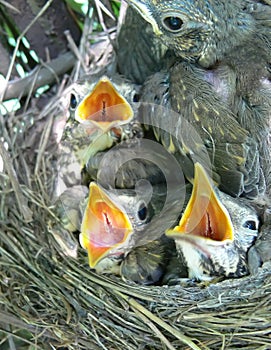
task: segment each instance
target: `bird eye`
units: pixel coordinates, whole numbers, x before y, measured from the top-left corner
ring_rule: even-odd
[[[76,107],[77,105],[77,100],[76,96],[72,93],[70,99],[70,107],[73,111]]]
[[[146,219],[147,215],[147,208],[145,204],[146,203],[142,203],[139,208],[138,212],[137,213],[140,220],[143,221]]]
[[[138,93],[135,93],[133,97],[133,102],[139,102],[140,97]]]
[[[172,32],[178,32],[181,28],[183,24],[183,22],[181,18],[173,16],[169,16],[164,18],[162,24],[163,22],[164,27],[168,30]]]
[[[243,225],[244,228],[247,228],[251,230],[255,230],[253,231],[257,230],[257,225],[255,221],[253,220],[247,220]]]

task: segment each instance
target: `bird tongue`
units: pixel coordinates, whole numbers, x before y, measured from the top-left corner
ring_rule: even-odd
[[[124,97],[120,95],[107,77],[102,77],[98,82],[93,89],[81,102],[78,106],[75,112],[75,119],[80,122],[88,121],[93,123],[103,130],[107,130],[115,125],[120,125],[129,122],[133,117],[133,111],[130,105]]]
[[[211,181],[203,168],[199,163],[195,163],[195,176],[192,194],[178,226],[177,226],[172,230],[168,230],[167,235],[175,238],[180,238],[181,234],[187,234],[201,237],[220,242],[227,240],[233,240],[234,235],[234,231],[230,217],[227,210],[218,198],[212,186]]]
[[[83,248],[88,249],[89,263],[90,267],[94,268],[99,261],[104,257],[110,255],[112,249],[118,247],[121,243],[125,242],[132,232],[132,225],[124,209],[123,209],[103,190],[96,183],[92,182],[90,185],[90,189],[88,203],[84,213],[81,227],[80,242]]]

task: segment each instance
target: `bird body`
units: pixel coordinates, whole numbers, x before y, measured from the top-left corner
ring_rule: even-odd
[[[73,233],[80,232],[79,240],[82,247],[86,249],[88,253],[89,265],[99,274],[109,273],[119,275],[125,280],[133,281],[140,284],[155,284],[161,279],[170,258],[175,249],[173,241],[163,236],[166,227],[172,225],[178,216],[178,205],[168,208],[164,209],[167,219],[159,217],[160,212],[162,211],[166,201],[166,189],[164,185],[154,187],[154,194],[151,187],[145,184],[138,185],[136,190],[127,189],[107,190],[91,181],[89,193],[86,186],[74,186],[69,188],[60,195],[55,204],[55,212],[60,221],[51,230],[63,254],[77,257],[78,245]],[[158,224],[153,223],[153,221],[158,220]],[[176,216],[173,215],[174,207]]]
[[[161,237],[150,242],[142,246],[138,246],[131,251],[122,262],[120,266],[120,274],[125,281],[133,281],[139,284],[150,285],[161,283],[161,281],[168,268],[168,265],[175,254],[175,249],[174,242],[163,235]]]
[[[143,284],[155,283],[161,278],[163,271],[170,256],[169,250],[173,251],[173,247],[172,242],[163,236],[165,229],[171,225],[176,221],[179,201],[174,202],[170,201],[170,205],[166,204],[166,190],[162,185],[151,188],[139,187],[135,190],[107,190],[92,181],[87,204],[84,214],[81,226],[80,240],[82,247],[88,251],[89,265],[99,273],[115,273],[121,275],[124,279],[128,279]],[[169,214],[164,217],[163,213]],[[153,193],[149,192],[154,189]]]
[[[104,134],[107,138],[107,142],[102,149],[98,149],[103,145],[99,145],[99,148],[87,153],[93,154],[97,151],[105,149],[111,146],[117,138],[124,137],[126,126],[130,133],[130,123],[134,117],[134,109],[132,106],[133,102],[137,95],[138,87],[125,79],[116,75],[111,80],[105,76],[98,79],[89,77],[81,82],[75,84],[71,97],[70,108],[71,112],[66,124],[64,131],[63,140],[68,140],[71,144],[78,143],[78,147],[82,154],[82,147],[98,144],[100,139],[105,139]],[[82,155],[81,158],[87,157]]]
[[[62,225],[64,229],[70,232],[79,231],[85,207],[85,200],[88,194],[88,190],[86,186],[76,185],[67,189],[58,197],[54,203],[56,216],[59,218]]]
[[[116,75],[111,80],[105,76],[100,78],[94,77],[88,77],[76,83],[71,93],[70,110],[70,115],[65,126],[62,139],[60,143],[59,160],[59,174],[58,181],[69,187],[81,183],[81,173],[87,162],[95,156],[97,152],[106,150],[110,148],[115,144],[126,138],[141,137],[141,126],[135,119],[136,111],[132,101],[136,98],[138,87],[125,79]]]
[[[195,162],[199,161],[208,169],[212,171],[215,181],[219,183],[221,190],[235,196],[245,196],[253,198],[261,195],[265,189],[265,182],[259,162],[258,144],[238,122],[234,117],[228,105],[224,103],[208,82],[200,78],[196,69],[188,63],[178,64],[177,71],[173,74],[165,72],[157,73],[147,80],[142,92],[142,99],[144,103],[139,110],[143,122],[153,128],[156,137],[164,146],[170,152],[178,159],[188,180],[192,180],[194,176],[193,171]],[[165,108],[155,107],[153,103],[160,104]],[[183,68],[181,75],[180,64]]]
[[[208,0],[194,1],[181,0],[172,2],[147,0],[130,0],[129,2],[152,26],[157,37],[179,57],[170,68],[154,75],[145,82],[142,94],[142,101],[149,103],[158,103],[176,112],[189,121],[203,139],[203,144],[207,147],[214,171],[219,175],[222,189],[232,195],[259,199],[270,187],[271,164],[270,155],[271,96],[270,69],[271,45],[271,7],[268,2],[252,1],[230,1],[220,2]],[[157,137],[164,143],[172,143],[172,139],[163,133]],[[162,116],[162,130],[170,117]],[[149,119],[153,122],[155,115],[150,115]],[[183,144],[181,152],[187,153]]]

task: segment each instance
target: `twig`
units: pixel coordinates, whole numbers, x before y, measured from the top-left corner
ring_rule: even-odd
[[[13,11],[17,13],[20,13],[20,11],[16,8],[10,4],[6,1],[2,0],[0,0],[0,4],[1,4],[6,7],[7,7]]]
[[[38,88],[45,85],[50,84],[55,81],[58,76],[62,75],[71,69],[74,65],[76,61],[75,55],[71,52],[67,52],[53,60],[45,66],[41,67],[39,66],[34,69],[27,77],[9,82],[3,95],[3,99],[7,100],[24,96],[26,96],[30,91],[34,91]],[[33,79],[35,83],[33,87]],[[0,93],[1,96],[1,90]]]
[[[86,53],[86,49],[88,45],[89,35],[93,30],[93,17],[92,19],[93,13],[92,7],[89,1],[88,7],[87,14],[85,18],[83,29],[83,31],[81,37],[79,48],[80,57],[83,57],[85,60]],[[80,76],[81,60],[78,60],[74,72],[74,81],[78,80],[79,76]],[[84,74],[86,74],[87,73],[85,65],[83,66],[84,70]]]
[[[51,116],[49,119],[47,124],[42,134],[38,150],[38,154],[34,172],[37,177],[38,175],[39,169],[41,160],[45,151],[48,140],[50,136],[51,130],[53,123],[54,118]]]
[[[102,27],[104,32],[107,32],[107,28],[104,21],[103,16],[101,9],[101,2],[98,0],[94,0],[95,2],[96,7],[99,20],[100,23]]]
[[[31,349],[34,345],[33,342],[29,340],[26,339],[26,338],[16,334],[10,331],[8,331],[2,328],[0,328],[1,332],[2,332],[8,335],[9,349],[12,350],[16,350],[15,344],[13,338],[15,338],[22,341],[27,344],[31,345]],[[40,346],[39,347],[36,343],[34,349],[38,349],[42,350],[44,348]]]
[[[112,289],[117,292],[118,291],[124,292],[123,291],[123,287],[117,283],[113,282],[111,279],[104,276],[99,276],[96,274],[90,271],[89,270],[87,274],[83,269],[80,269],[74,264],[69,260],[67,260],[67,265],[71,265],[69,266],[76,272],[76,276],[72,275],[73,279],[68,277],[70,276],[67,273],[64,277],[71,283],[78,283],[77,276],[81,275],[83,277],[99,285]],[[126,293],[137,298],[141,298],[147,301],[153,302],[154,298],[150,296],[146,295],[143,296],[138,293],[130,288],[126,288],[125,293]]]
[[[15,195],[19,208],[20,211],[24,219],[27,223],[32,221],[32,217],[33,213],[32,212],[28,206],[25,198],[20,188],[19,182],[17,176],[17,175],[13,166],[9,155],[4,146],[3,142],[1,140],[0,143],[0,156],[2,157],[4,165],[9,176]]]
[[[145,322],[160,339],[167,347],[168,349],[172,350],[176,350],[176,348],[172,346],[170,342],[168,340],[159,330],[147,317],[138,310],[136,308],[132,307],[131,307],[134,312]]]
[[[100,9],[101,7],[101,10],[105,12],[113,21],[116,21],[116,18],[114,16],[108,9],[100,0],[96,0],[95,2],[97,7],[97,4]],[[102,22],[100,24],[106,29],[105,25],[103,21],[103,19],[102,17]]]
[[[114,47],[113,42],[110,36],[107,28],[103,18],[102,9],[108,16],[110,12],[109,11],[99,0],[94,0],[96,7],[99,20],[100,23],[103,29],[103,30],[107,35],[108,39],[113,47]],[[112,18],[112,15],[110,14],[111,15],[110,17]],[[115,20],[114,16],[113,19]]]
[[[37,15],[22,32],[19,36],[16,42],[16,44],[8,71],[6,77],[6,82],[8,82],[10,78],[14,64],[16,59],[16,55],[19,48],[20,43],[22,39],[26,34],[28,31],[32,26],[38,19],[38,18],[42,16],[44,12],[48,9],[51,4],[53,0],[48,0],[40,11]],[[3,99],[5,94],[5,89],[0,95],[0,103]]]
[[[129,303],[131,307],[136,309],[151,320],[158,324],[159,325],[170,333],[182,342],[187,345],[192,349],[197,350],[201,350],[191,339],[172,327],[155,315],[148,310],[134,299],[127,296],[119,292],[115,292],[118,294],[125,300]]]
[[[1,318],[0,327],[2,327],[4,325],[9,325],[23,329],[33,332],[35,331],[37,327],[31,324],[29,324],[19,318],[15,316],[10,313],[1,310]],[[46,331],[45,335],[52,338],[52,339],[56,339],[56,337],[47,330]]]
[[[86,72],[86,66],[81,54],[80,55],[80,50],[79,52],[78,48],[68,30],[67,29],[64,33],[68,42],[70,48],[82,66],[84,71]]]

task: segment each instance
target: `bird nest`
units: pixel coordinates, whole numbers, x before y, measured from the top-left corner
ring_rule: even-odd
[[[1,283],[0,302],[1,314],[0,349],[106,349],[110,350],[131,349],[237,349],[271,349],[271,263],[265,263],[259,270],[257,275],[225,280],[207,284],[186,281],[170,286],[142,286],[127,282],[116,276],[101,276],[90,270],[85,261],[86,252],[78,247],[78,254],[65,253],[53,227],[57,220],[53,208],[54,187],[56,175],[57,147],[55,131],[55,121],[62,118],[66,110],[59,101],[65,100],[64,83],[54,89],[54,94],[46,102],[46,107],[40,110],[34,97],[30,99],[29,107],[20,114],[11,112],[0,118],[1,126],[0,155],[4,162],[4,166],[0,173],[1,210],[0,235],[0,258]]]

